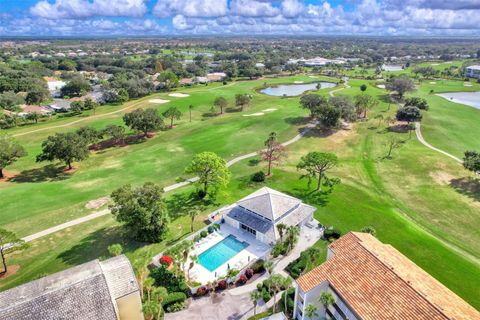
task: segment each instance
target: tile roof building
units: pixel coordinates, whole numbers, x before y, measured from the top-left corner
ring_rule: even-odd
[[[296,280],[298,285],[295,297],[295,318],[301,320],[309,318],[305,315],[305,308],[310,304],[314,304],[318,309],[320,317],[331,319],[422,319],[428,320],[441,319],[480,319],[480,313],[390,245],[384,244],[370,234],[351,232],[332,243],[329,247],[326,262],[300,277]],[[319,302],[319,297],[324,292],[330,292],[336,302],[326,308]]]
[[[316,208],[305,204],[300,200],[267,187],[264,187],[251,194],[232,205],[221,209],[214,214],[213,220],[220,218],[225,219],[225,222],[237,229],[241,229],[249,232],[255,236],[257,240],[267,244],[272,244],[279,240],[279,234],[276,226],[281,223],[290,226],[302,226],[312,220]]]
[[[29,319],[43,320],[64,319],[87,320],[143,320],[142,308],[139,289],[131,264],[125,256],[121,255],[104,261],[95,260],[39,279],[0,293],[0,320],[25,320]]]

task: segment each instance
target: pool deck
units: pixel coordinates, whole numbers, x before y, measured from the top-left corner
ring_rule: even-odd
[[[190,279],[205,284],[226,275],[228,267],[240,270],[244,268],[248,263],[260,257],[264,257],[269,252],[271,247],[255,239],[255,237],[249,233],[241,230],[236,229],[224,223],[219,230],[212,233],[194,245],[194,248],[189,255],[199,255],[203,252],[221,241],[230,235],[235,236],[239,241],[246,242],[250,245],[244,249],[213,271],[211,272],[197,262],[190,271]],[[186,265],[190,265],[190,257],[186,264]]]

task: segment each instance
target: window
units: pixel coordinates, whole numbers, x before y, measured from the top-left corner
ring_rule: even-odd
[[[241,229],[242,229],[254,235],[256,235],[256,230],[253,229],[243,224],[241,224]]]

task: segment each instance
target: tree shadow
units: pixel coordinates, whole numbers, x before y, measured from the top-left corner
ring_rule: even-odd
[[[257,166],[261,161],[261,159],[257,158],[253,158],[255,159],[251,159],[248,161],[248,165],[251,167]]]
[[[389,132],[400,133],[407,133],[409,130],[409,126],[407,125],[402,124],[399,124],[391,126],[385,129],[388,130]]]
[[[294,197],[302,199],[307,203],[313,204],[321,206],[326,206],[328,202],[328,197],[329,195],[332,191],[332,189],[325,190],[321,191],[317,191],[307,186],[306,188],[298,187],[293,189],[293,191],[289,193]]]
[[[70,173],[65,170],[66,166],[57,166],[53,164],[49,164],[41,168],[36,168],[22,171],[22,172],[8,180],[9,182],[26,183],[36,183],[45,182],[60,181],[68,179],[70,177]]]
[[[220,114],[216,112],[208,111],[210,112],[206,112],[202,114],[202,117],[205,118],[213,118],[219,116]]]
[[[76,265],[90,261],[98,258],[102,259],[109,257],[108,246],[117,243],[121,244],[123,248],[123,253],[129,253],[146,244],[129,238],[128,233],[122,226],[115,226],[117,227],[103,228],[98,230],[81,239],[78,244],[63,252],[58,255],[59,258],[66,263],[72,265]]]
[[[310,130],[306,133],[304,135],[305,138],[312,138],[310,137],[319,138],[325,138],[330,136],[339,130],[343,130],[341,129],[331,129],[315,127],[314,128],[310,128]],[[299,128],[297,132],[301,133],[308,129],[307,127],[303,127],[305,128]]]
[[[456,191],[469,197],[476,201],[480,201],[480,179],[471,177],[464,177],[462,178],[454,179],[450,180],[450,186],[454,188]]]
[[[98,152],[109,148],[118,147],[126,147],[128,144],[125,139],[123,141],[119,140],[109,139],[97,143],[90,146],[89,149]]]
[[[237,107],[227,107],[225,110],[226,113],[235,113],[244,111],[241,109],[243,108]]]
[[[188,211],[195,207],[199,207],[208,205],[207,201],[200,199],[197,195],[195,191],[190,193],[178,193],[174,194],[165,201],[166,203],[167,209],[171,218],[174,219],[178,218],[178,217],[186,215]]]
[[[293,125],[307,125],[311,120],[311,118],[307,117],[302,117],[298,116],[300,117],[288,117],[283,120],[288,124]]]

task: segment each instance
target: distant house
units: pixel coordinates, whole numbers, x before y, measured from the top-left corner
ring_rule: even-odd
[[[48,108],[53,111],[56,112],[64,112],[69,110],[71,106],[71,101],[63,99],[54,99],[53,102],[48,105]]]
[[[182,85],[186,86],[188,85],[192,85],[193,83],[193,79],[191,78],[184,78],[180,79],[179,83]]]
[[[44,79],[47,83],[48,89],[52,97],[60,97],[61,93],[60,91],[62,87],[63,87],[67,84],[65,82],[52,77],[44,77]]]
[[[480,65],[474,65],[472,66],[466,67],[465,71],[465,75],[466,77],[480,79]]]
[[[195,82],[200,83],[208,83],[209,81],[207,77],[199,76],[198,75],[195,79]]]
[[[261,63],[257,63],[256,62],[255,67],[260,68],[264,68],[265,66],[265,64]]]
[[[209,82],[222,81],[227,77],[226,73],[222,72],[216,72],[214,73],[208,73],[207,75],[207,79]]]
[[[28,320],[32,319],[45,320],[64,319],[87,320],[143,320],[142,307],[139,289],[131,264],[125,256],[121,255],[104,261],[95,260],[39,279],[0,293],[0,320]]]
[[[298,199],[267,187],[264,187],[251,194],[232,205],[221,209],[212,215],[211,220],[224,219],[226,223],[235,228],[243,230],[248,232],[255,236],[257,240],[267,244],[272,244],[279,240],[279,234],[276,226],[281,223],[290,226],[302,226],[309,223],[313,220],[313,214],[317,209],[304,203]]]
[[[41,115],[47,115],[53,111],[48,108],[49,107],[45,107],[37,105],[27,105],[23,104],[25,105],[20,105],[20,108],[23,110],[17,114],[20,116],[24,116],[27,115],[31,113],[37,113]]]
[[[480,319],[480,313],[451,291],[394,248],[381,242],[372,235],[364,233],[350,232],[329,245],[326,262],[298,278],[294,306],[294,319],[301,320],[307,320],[306,311],[307,306],[311,304],[317,307],[318,317],[329,319],[423,319],[427,320],[440,319]],[[318,300],[322,293],[329,293],[334,297],[334,303],[326,307]]]

